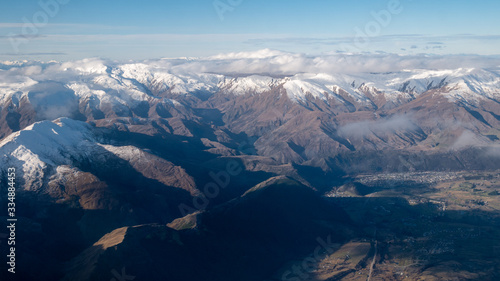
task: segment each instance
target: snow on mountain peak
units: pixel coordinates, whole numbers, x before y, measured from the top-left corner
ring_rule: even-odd
[[[67,118],[62,118],[52,121],[43,121],[35,123],[18,132],[15,133],[4,139],[0,144],[0,148],[4,154],[13,150],[19,146],[23,146],[34,153],[43,157],[46,162],[59,161],[63,162],[67,161],[67,157],[60,155],[61,150],[66,150],[77,149],[79,145],[92,140],[90,132],[91,126],[85,122],[77,121]]]
[[[152,66],[142,63],[140,64],[128,64],[117,67],[122,72],[121,75],[124,78],[138,81],[144,85],[155,88],[159,91],[165,91],[169,90],[173,93],[180,94],[186,94],[196,92],[206,92],[213,91],[222,78],[221,75],[198,73],[193,73],[175,74],[171,73],[171,69],[158,66]]]
[[[63,71],[73,70],[81,74],[87,75],[92,74],[105,74],[108,67],[105,65],[104,61],[97,59],[83,59],[83,60],[71,62],[65,62],[60,65],[60,69]]]
[[[271,90],[272,87],[276,86],[277,80],[267,76],[253,75],[251,76],[245,77],[231,78],[224,81],[219,84],[219,87],[225,90],[226,92],[237,95],[242,95],[248,93],[262,93]]]
[[[90,151],[86,148],[92,145],[93,139],[90,132],[91,126],[86,123],[66,118],[61,118],[52,122],[48,121],[42,121],[29,126],[22,130],[12,134],[0,142],[0,152],[3,156],[0,162],[2,168],[15,166],[23,170],[25,186],[35,190],[41,188],[42,181],[48,164],[54,166],[68,164],[78,155],[85,151]]]
[[[48,81],[57,83],[73,92],[76,97],[92,100],[97,109],[110,105],[118,107],[133,106],[145,101],[162,100],[165,94],[175,94],[179,95],[205,93],[215,94],[222,90],[228,94],[240,95],[249,93],[260,94],[282,85],[291,100],[298,102],[306,100],[308,95],[323,100],[346,93],[351,96],[352,100],[361,103],[369,103],[369,94],[381,95],[386,100],[396,100],[403,96],[407,99],[431,90],[447,87],[449,91],[441,93],[452,99],[464,98],[479,99],[499,94],[500,85],[500,73],[498,68],[484,69],[467,65],[457,68],[447,67],[443,68],[404,70],[371,73],[363,72],[347,74],[330,67],[334,63],[343,63],[339,56],[314,57],[266,49],[255,52],[232,53],[200,59],[169,61],[162,60],[120,64],[96,59],[88,59],[72,62],[41,64],[29,63],[13,64],[0,71],[0,106],[5,106],[11,101],[19,101],[21,97],[32,91],[35,84],[44,84]],[[349,57],[350,60],[358,59],[354,62],[369,60],[364,63],[372,65],[383,58]],[[388,57],[393,60],[402,58]],[[304,69],[301,73],[296,69]]]

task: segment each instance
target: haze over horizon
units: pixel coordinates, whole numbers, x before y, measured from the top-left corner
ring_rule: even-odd
[[[500,38],[497,28],[500,24],[500,20],[497,15],[500,5],[499,1],[441,1],[437,2],[401,0],[340,2],[336,1],[259,1],[229,0],[201,1],[197,0],[181,1],[111,1],[101,2],[93,0],[83,2],[64,0],[28,0],[20,2],[6,2],[0,14],[0,60],[72,60],[93,57],[122,60],[134,60],[170,57],[203,57],[232,52],[252,52],[264,49],[269,49],[313,55],[342,52],[369,54],[379,54],[388,53],[411,56],[421,54],[447,55],[455,54],[500,55],[497,48]]]

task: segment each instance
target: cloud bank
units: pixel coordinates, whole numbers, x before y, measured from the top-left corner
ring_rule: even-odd
[[[271,75],[293,75],[301,73],[341,73],[345,74],[398,72],[408,70],[422,69],[429,70],[436,70],[468,68],[493,69],[497,70],[500,66],[500,56],[462,55],[428,55],[366,54],[330,53],[316,56],[312,56],[300,53],[291,53],[268,49],[254,52],[227,53],[209,57],[189,58],[174,58],[140,61],[154,67],[174,74],[191,73],[236,74],[248,75],[252,74]],[[9,75],[25,75],[30,76],[37,75],[46,76],[55,75],[60,76],[64,73],[104,74],[108,68],[121,64],[120,62],[95,58],[66,62],[51,62],[47,63],[30,61],[18,62],[6,62],[0,63],[0,69],[5,71],[2,76]]]
[[[172,71],[185,72],[200,72],[224,74],[236,73],[247,74],[261,74],[294,75],[300,73],[345,73],[349,74],[374,72],[378,73],[395,72],[406,70],[421,69],[437,70],[444,69],[473,68],[498,68],[500,64],[500,57],[496,56],[462,55],[426,55],[368,54],[333,53],[314,56],[304,54],[283,52],[267,49],[254,52],[247,52],[220,54],[212,57],[177,60],[163,60],[163,64],[170,64]]]

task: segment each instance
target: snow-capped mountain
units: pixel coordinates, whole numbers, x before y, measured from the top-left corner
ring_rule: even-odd
[[[367,149],[401,149],[434,150],[438,147],[452,147],[465,131],[470,132],[483,141],[482,146],[495,143],[500,125],[500,68],[405,69],[389,72],[369,72],[341,73],[318,67],[322,72],[313,73],[307,72],[285,73],[284,66],[304,59],[294,55],[268,52],[264,55],[237,54],[227,57],[196,59],[161,60],[122,64],[95,59],[60,63],[36,63],[32,62],[4,63],[0,71],[0,137],[5,137],[38,121],[67,117],[76,120],[91,122],[94,126],[145,133],[150,135],[167,133],[191,137],[213,131],[215,136],[207,139],[220,143],[217,149],[224,154],[234,154],[230,148],[235,140],[230,134],[245,134],[253,139],[256,152],[282,162],[294,161],[299,163],[332,157],[339,153]],[[279,67],[275,74],[256,72],[264,62],[269,64],[268,68]],[[3,141],[5,147],[15,139],[11,136]],[[315,142],[308,139],[307,134],[317,135]],[[319,65],[326,63],[314,57],[313,62]]]
[[[8,70],[0,70],[1,83],[0,102],[3,106],[12,100],[14,104],[49,82],[55,82],[72,91],[78,98],[91,100],[103,107],[107,104],[129,105],[157,99],[163,94],[195,94],[200,93],[213,94],[223,91],[228,94],[240,95],[248,93],[262,93],[281,86],[285,88],[289,98],[296,102],[304,102],[309,94],[314,98],[325,100],[330,96],[344,92],[360,103],[369,102],[370,98],[365,92],[378,93],[388,100],[395,100],[402,96],[418,95],[433,89],[440,89],[446,86],[449,90],[447,96],[454,100],[461,99],[470,99],[495,98],[500,86],[500,69],[463,68],[438,70],[405,70],[387,73],[360,73],[354,74],[332,73],[300,73],[283,77],[275,77],[262,74],[256,75],[226,74],[186,71],[180,72],[167,63],[157,62],[125,64],[108,64],[100,60],[85,60],[70,63],[10,66]]]
[[[24,184],[26,190],[38,191],[42,186],[48,166],[56,167],[64,165],[70,165],[76,159],[91,155],[93,151],[92,146],[96,144],[90,133],[90,125],[85,123],[65,118],[56,120],[56,122],[44,121],[31,125],[20,131],[12,134],[0,142],[1,152],[4,155],[0,161],[1,167],[18,167],[24,175]]]
[[[200,59],[168,59],[130,63],[121,63],[92,59],[73,62],[12,62],[0,64],[0,175],[4,176],[9,167],[15,167],[18,196],[23,205],[24,235],[39,239],[22,249],[23,253],[34,253],[34,259],[46,258],[47,249],[56,248],[65,253],[49,257],[53,272],[72,280],[71,272],[87,271],[97,276],[110,271],[96,268],[79,267],[82,260],[115,260],[130,245],[146,245],[151,238],[172,244],[172,252],[184,242],[179,237],[196,236],[192,249],[201,249],[196,241],[202,229],[211,238],[210,214],[225,217],[240,209],[247,211],[246,202],[261,198],[250,206],[253,210],[264,200],[269,200],[255,222],[270,217],[266,210],[276,206],[282,215],[282,203],[290,205],[290,216],[285,221],[296,221],[296,203],[303,202],[303,192],[313,188],[320,192],[328,190],[359,174],[486,170],[500,169],[500,67],[473,65],[419,68],[398,67],[389,71],[373,71],[375,67],[366,66],[366,71],[354,71],[345,64],[346,72],[331,58],[310,58],[299,55],[265,51],[256,53],[239,53]],[[120,227],[156,223],[164,225],[187,214],[191,214],[172,223],[183,234],[164,239],[172,230],[147,226],[114,230]],[[319,209],[307,219],[327,228]],[[226,220],[222,219],[214,229],[226,231]],[[300,187],[296,195],[289,197],[289,187]],[[206,214],[203,210],[217,205],[216,212]],[[304,205],[303,211],[315,205],[316,199],[309,197],[313,203]],[[58,245],[45,244],[47,234]],[[127,243],[107,243],[117,237]],[[198,257],[183,250],[185,257]],[[44,280],[57,280],[48,275]],[[57,224],[57,231],[50,231]]]

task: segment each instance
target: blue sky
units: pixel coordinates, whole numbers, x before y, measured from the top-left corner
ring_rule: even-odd
[[[150,58],[207,56],[229,52],[252,51],[266,48],[311,54],[346,52],[379,53],[383,52],[412,55],[421,53],[442,54],[469,54],[498,55],[500,47],[500,1],[494,0],[473,1],[459,0],[430,1],[426,0],[359,0],[344,1],[312,0],[303,1],[281,0],[185,0],[181,1],[115,0],[100,1],[92,0],[24,0],[20,1],[2,1],[0,12],[0,60],[34,59],[49,60],[68,60],[89,57],[98,57],[121,60]],[[47,3],[46,9],[39,3]]]

